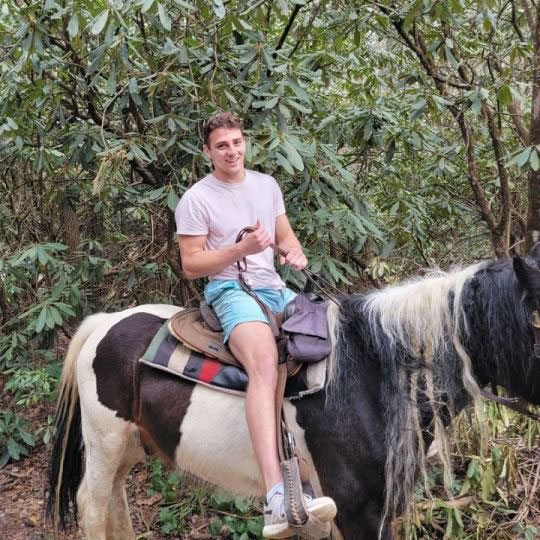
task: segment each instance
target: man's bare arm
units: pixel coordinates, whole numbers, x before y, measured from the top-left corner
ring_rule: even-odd
[[[241,244],[236,244],[216,250],[205,250],[206,235],[199,236],[183,235],[178,235],[178,242],[180,250],[183,271],[188,279],[193,279],[208,276],[217,273],[238,260],[244,257]]]
[[[261,252],[269,246],[272,240],[268,232],[257,223],[255,231],[244,236],[241,242],[215,250],[205,250],[207,236],[178,235],[178,241],[184,273],[190,279],[209,276],[219,272],[228,266],[248,255]]]

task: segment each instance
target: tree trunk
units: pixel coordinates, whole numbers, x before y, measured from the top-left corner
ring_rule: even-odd
[[[78,249],[80,242],[80,236],[79,217],[73,206],[71,201],[67,197],[63,197],[61,203],[61,211],[62,221],[63,237],[65,242],[69,248],[69,255],[72,260],[75,261],[79,259]]]
[[[526,248],[528,250],[533,246],[535,242],[540,241],[540,171],[532,172],[529,177],[528,194],[529,203],[527,223]]]
[[[198,306],[202,293],[196,289],[198,288],[193,281],[186,278],[183,272],[179,250],[177,243],[176,226],[173,212],[168,211],[167,249],[166,254],[166,260],[178,277],[178,281],[174,285],[170,291],[170,295],[176,304],[186,307],[193,307]]]
[[[540,5],[537,9],[535,25],[533,36],[534,49],[532,89],[532,109],[529,143],[532,146],[540,144],[540,23]],[[528,183],[528,208],[527,223],[526,246],[527,252],[535,242],[540,241],[540,170],[536,171],[531,170],[529,174]]]
[[[0,321],[7,321],[9,313],[8,312],[8,304],[6,298],[6,296],[4,290],[4,286],[1,280],[0,282]]]

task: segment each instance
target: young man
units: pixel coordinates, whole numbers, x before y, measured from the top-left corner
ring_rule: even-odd
[[[209,118],[204,128],[204,151],[213,164],[213,172],[188,189],[180,200],[175,213],[183,270],[188,278],[209,277],[210,281],[205,289],[205,300],[213,307],[223,326],[226,341],[236,358],[243,364],[249,379],[245,405],[247,422],[253,446],[267,491],[263,536],[270,538],[283,538],[295,534],[288,526],[283,510],[283,480],[279,464],[274,403],[277,378],[277,349],[269,324],[259,305],[239,285],[236,261],[247,257],[247,280],[259,298],[275,312],[281,311],[294,296],[275,271],[273,250],[269,247],[272,241],[287,253],[280,261],[301,271],[307,264],[307,260],[287,218],[280,188],[271,176],[244,169],[246,146],[241,119],[230,113],[219,113]],[[308,510],[321,520],[330,521],[337,510],[331,498],[322,497],[307,501]],[[256,226],[254,231],[235,244],[237,233],[248,225]]]

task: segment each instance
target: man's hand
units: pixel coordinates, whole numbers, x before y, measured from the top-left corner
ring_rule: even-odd
[[[250,255],[260,253],[272,244],[272,239],[270,235],[261,225],[258,219],[254,227],[254,231],[245,235],[241,242],[243,249],[245,255]]]
[[[302,251],[299,247],[293,247],[289,249],[288,248],[286,256],[280,255],[280,262],[283,266],[283,264],[292,266],[295,270],[300,270],[304,269],[307,265],[308,261],[306,257]]]

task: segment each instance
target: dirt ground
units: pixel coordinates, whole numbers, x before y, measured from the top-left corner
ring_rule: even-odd
[[[29,540],[78,539],[83,537],[75,530],[69,533],[55,535],[44,519],[44,496],[46,484],[49,449],[42,445],[28,457],[14,464],[9,464],[0,471],[0,539]],[[139,538],[152,539],[163,539],[172,537],[159,534],[156,522],[158,507],[156,497],[146,496],[147,482],[147,470],[140,464],[131,472],[128,484],[128,495],[132,519]]]
[[[61,540],[83,538],[76,529],[67,534],[55,534],[45,522],[44,515],[44,497],[47,480],[50,443],[46,446],[40,441],[28,456],[15,463],[10,463],[0,470],[0,540]],[[161,495],[150,496],[147,492],[149,485],[147,467],[143,464],[138,464],[130,473],[127,485],[128,497],[132,520],[139,539],[161,540],[175,538],[173,535],[160,534],[157,519]],[[17,413],[20,414],[36,428],[46,423],[47,415],[53,414],[54,405],[46,402],[24,410],[17,409]],[[11,408],[10,396],[3,391],[3,382],[0,376],[0,409]],[[208,538],[208,535],[190,535],[185,538]]]

